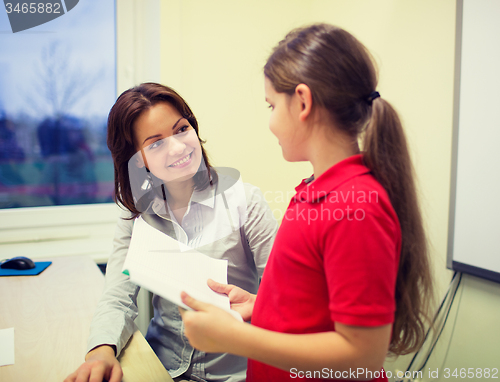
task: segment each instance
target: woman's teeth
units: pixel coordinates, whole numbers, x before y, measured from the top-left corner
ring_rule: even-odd
[[[190,159],[191,155],[190,153],[189,155],[188,155],[182,159],[170,165],[170,167],[174,167],[182,164],[186,162]]]

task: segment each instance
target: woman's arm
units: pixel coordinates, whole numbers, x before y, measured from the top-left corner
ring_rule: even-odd
[[[247,207],[246,218],[243,229],[248,246],[255,263],[259,277],[261,278],[273,245],[274,240],[278,228],[278,224],[266,200],[264,195],[258,187],[244,183]]]
[[[111,344],[116,346],[117,357],[135,330],[134,321],[138,315],[137,300],[137,296],[140,288],[135,284],[131,282],[129,276],[122,273],[123,266],[128,250],[133,228],[133,220],[127,220],[122,218],[131,217],[130,212],[124,210],[118,219],[113,242],[113,251],[108,260],[106,269],[105,282],[105,288],[98,304],[91,325],[87,350],[89,351],[102,344]]]
[[[121,366],[116,358],[129,339],[135,329],[133,321],[137,315],[137,308],[136,299],[139,288],[134,284],[130,282],[129,277],[122,273],[123,264],[127,253],[134,221],[121,219],[125,217],[130,217],[130,213],[122,212],[117,224],[113,244],[113,251],[108,260],[106,272],[105,288],[97,307],[92,320],[85,361],[78,369],[67,377],[65,381],[70,382],[79,381],[102,381],[104,377],[111,382],[120,381],[122,377]]]
[[[110,382],[119,382],[122,380],[123,374],[120,364],[115,356],[115,350],[112,346],[106,345],[101,345],[88,353],[85,358],[85,362],[74,372],[67,377],[63,382],[81,382],[94,381],[98,382],[106,380]]]
[[[207,352],[227,352],[256,360],[287,371],[293,368],[305,371],[320,371],[324,368],[334,371],[347,371],[351,373],[357,370],[380,371],[388,350],[391,332],[391,324],[377,327],[359,327],[335,323],[335,332],[329,332],[309,334],[289,334],[273,332],[247,324],[239,322],[226,312],[212,305],[200,302],[183,293],[182,298],[184,303],[196,311],[182,311],[186,336],[194,347]],[[358,373],[356,380],[369,379]]]
[[[252,316],[253,308],[255,303],[256,295],[250,293],[234,285],[222,284],[215,281],[209,278],[208,282],[208,286],[217,293],[226,294],[230,301],[230,308],[238,312],[242,317],[244,321],[250,321]]]

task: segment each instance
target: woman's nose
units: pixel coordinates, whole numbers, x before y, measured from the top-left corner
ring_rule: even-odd
[[[186,145],[185,144],[182,140],[178,139],[174,136],[172,136],[168,138],[170,142],[169,142],[168,146],[169,154],[172,155],[178,155],[183,153],[185,149]]]

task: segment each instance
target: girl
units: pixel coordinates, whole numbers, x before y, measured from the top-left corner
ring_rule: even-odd
[[[122,272],[136,217],[145,221],[150,230],[159,230],[181,242],[211,257],[228,260],[228,281],[252,293],[256,291],[274,239],[277,224],[260,190],[253,186],[236,181],[240,174],[234,170],[227,175],[217,171],[211,166],[199,135],[197,120],[183,98],[172,89],[156,83],[146,83],[122,93],[109,113],[108,122],[108,145],[114,161],[116,201],[124,210],[116,230],[113,252],[107,263],[105,290],[93,318],[86,360],[66,381],[101,381],[104,377],[111,382],[121,381],[122,371],[117,358],[135,329],[133,322],[138,312],[136,300],[139,288]],[[146,338],[175,381],[193,380],[202,381],[245,381],[247,359],[227,354],[209,354],[193,349],[185,338],[181,318],[175,305],[157,295],[153,295],[154,316],[149,325]]]
[[[252,325],[240,323],[218,308],[198,301],[183,293],[182,300],[196,311],[182,311],[187,336],[194,347],[207,351],[225,351],[250,358],[246,381],[281,381],[300,378],[354,379],[388,381],[382,366],[387,353],[402,354],[417,350],[423,341],[425,321],[432,288],[425,234],[417,201],[412,167],[402,126],[395,110],[376,92],[377,82],[375,66],[366,48],[349,33],[335,26],[319,24],[291,31],[274,49],[264,68],[266,99],[271,108],[270,129],[277,137],[287,161],[310,161],[315,173],[298,186],[282,221],[257,297],[234,286],[209,283],[213,290],[228,294],[233,308],[241,312],[245,320],[252,319]],[[357,145],[362,140],[363,152]]]

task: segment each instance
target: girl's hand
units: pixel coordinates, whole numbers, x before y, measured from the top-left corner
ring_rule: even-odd
[[[182,302],[194,310],[192,311],[179,308],[180,313],[182,317],[185,329],[185,334],[190,343],[193,347],[202,351],[216,353],[224,353],[229,351],[232,336],[233,338],[237,330],[237,325],[243,324],[227,312],[213,305],[196,300],[183,291],[181,295]]]
[[[67,377],[64,382],[84,382],[91,381],[100,382],[105,380],[111,382],[119,382],[122,380],[123,374],[120,364],[115,355],[114,349],[110,346],[106,345],[102,345],[90,351],[85,358],[85,362],[74,372]]]
[[[250,321],[252,316],[253,309],[256,297],[256,295],[250,293],[234,285],[221,284],[209,278],[208,282],[208,286],[213,290],[218,293],[226,294],[230,300],[231,308],[237,312],[241,315],[244,321]]]

